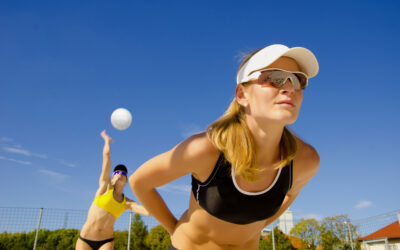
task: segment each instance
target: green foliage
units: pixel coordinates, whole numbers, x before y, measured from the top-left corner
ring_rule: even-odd
[[[342,239],[346,238],[344,225],[342,221],[341,222],[342,218],[341,216],[337,216],[333,217],[327,217],[321,222],[320,231],[320,239],[322,244],[324,248],[329,249],[333,249],[334,246],[342,244],[341,243],[341,239]]]
[[[114,231],[114,250],[125,250],[127,249],[128,237],[128,231]]]
[[[148,234],[147,227],[143,222],[140,216],[141,215],[135,214],[134,217],[131,227],[131,238],[130,249],[139,250],[147,250],[148,248],[145,243],[145,240]]]
[[[289,250],[294,249],[290,240],[283,232],[278,229],[278,227],[276,227],[274,228],[275,246],[276,246],[275,249],[278,250]]]
[[[343,215],[331,217],[326,217],[320,224],[314,219],[302,220],[294,226],[291,232],[293,235],[302,239],[307,243],[313,243],[311,249],[315,249],[315,245],[320,244],[324,249],[343,250],[351,250],[350,234],[355,249],[361,249],[360,243],[356,240],[358,236],[356,232],[356,227],[350,223],[348,217]],[[139,250],[159,250],[168,249],[171,244],[170,236],[166,230],[160,225],[152,228],[149,234],[140,216],[136,214],[131,225],[131,232],[130,249]],[[75,229],[61,229],[53,231],[42,229],[38,233],[37,249],[75,249],[76,240],[79,236],[79,231]],[[29,250],[33,248],[36,231],[26,233],[8,233],[6,232],[0,233],[0,250],[16,249]],[[275,227],[274,230],[276,250],[287,250],[294,249],[289,238]],[[114,231],[114,249],[119,250],[123,250],[127,249],[128,235],[128,231]],[[272,250],[272,235],[270,232],[265,239],[260,238],[259,247],[260,250]]]
[[[352,241],[355,242],[355,240],[358,236],[356,232],[356,227],[350,223],[350,221],[346,215],[338,215],[340,216],[327,217],[321,222],[320,231],[320,241],[324,249],[346,249],[347,247],[346,242],[349,242],[349,229],[351,233]]]
[[[278,250],[294,250],[295,248],[293,247],[291,242],[289,238],[282,232],[277,228],[279,227],[275,227],[274,230],[274,235],[275,249]],[[273,249],[272,246],[272,233],[269,233],[265,240],[262,239],[260,242],[260,247],[258,248],[264,250],[269,250]]]
[[[60,229],[55,231],[51,231],[43,229],[40,229],[38,234],[37,249],[75,249],[75,243],[79,235],[79,231],[75,229]],[[36,231],[26,233],[13,233],[13,234],[5,232],[0,235],[0,250],[7,249],[29,249],[29,250],[33,248]]]
[[[152,228],[149,234],[146,239],[146,245],[152,250],[168,250],[171,245],[171,241],[170,236],[167,230],[165,230],[163,226],[159,225],[157,226]]]
[[[27,234],[25,233],[18,233],[10,234],[12,233],[3,232],[0,236],[0,243],[1,241],[0,249],[19,249],[23,250],[28,249],[32,249],[33,245],[28,245],[28,241]]]
[[[158,250],[169,249],[171,243],[169,234],[161,225],[154,227],[149,234],[146,227],[141,219],[140,215],[135,215],[131,227],[130,249],[137,250]],[[71,250],[75,249],[75,245],[80,233],[78,229],[60,229],[53,231],[42,229],[40,229],[38,235],[37,249],[66,250]],[[25,250],[30,250],[33,248],[36,231],[26,233],[10,233],[4,232],[0,234],[0,250],[8,250],[12,249]],[[114,250],[123,250],[127,249],[128,237],[128,231],[114,231]]]
[[[268,241],[263,238],[265,237],[260,237],[259,245],[259,249],[262,250],[270,250],[274,249],[272,247],[272,241]]]
[[[351,249],[350,235],[353,242],[354,249],[360,249],[360,244],[356,240],[358,237],[357,233],[356,228],[350,221],[346,215],[339,215],[337,216],[329,217],[325,217],[320,224],[314,219],[300,220],[300,222],[295,225],[291,232],[291,234],[304,240],[305,246],[307,243],[311,243],[311,248],[314,249],[319,244],[325,249],[340,250]]]
[[[39,246],[43,246],[46,242],[49,236],[52,232],[52,231],[44,229],[39,229],[38,237],[37,242],[37,249],[39,249]],[[27,240],[28,240],[27,244],[33,248],[35,236],[36,236],[36,229],[35,231],[27,233]]]
[[[301,239],[302,239],[303,246],[304,245],[310,245],[310,249],[315,249],[318,244],[318,240],[320,228],[318,221],[315,219],[301,219],[294,227],[291,231],[291,235],[292,235]]]
[[[75,245],[77,240],[79,236],[79,230],[75,229],[61,229],[53,231],[52,231],[47,238],[46,242],[43,246],[44,249],[65,250],[71,250],[75,249]],[[38,249],[39,249],[43,248],[38,243]]]

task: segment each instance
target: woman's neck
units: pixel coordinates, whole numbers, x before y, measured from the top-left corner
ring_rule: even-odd
[[[281,139],[284,129],[285,125],[272,122],[274,121],[260,123],[249,117],[247,117],[247,124],[253,136],[257,152],[257,160],[259,165],[264,166],[268,166],[272,165],[276,163],[281,159],[280,150],[280,145]]]
[[[122,195],[124,187],[119,185],[115,185],[114,183],[114,193],[117,197],[118,196]]]

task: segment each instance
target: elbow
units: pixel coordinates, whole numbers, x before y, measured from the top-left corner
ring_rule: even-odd
[[[131,188],[136,197],[139,199],[150,194],[151,192],[155,190],[155,187],[151,179],[148,175],[139,170],[137,170],[130,176],[128,181]]]
[[[141,183],[140,179],[137,174],[133,173],[129,178],[129,184],[132,190],[135,195],[135,196],[139,196],[137,195],[143,187],[143,185]]]
[[[134,191],[136,187],[135,183],[136,184],[135,178],[134,174],[133,174],[129,177],[128,182],[133,192],[136,192]]]

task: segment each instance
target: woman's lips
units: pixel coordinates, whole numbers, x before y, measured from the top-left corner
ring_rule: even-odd
[[[283,100],[285,101],[280,101],[275,104],[277,104],[286,106],[290,107],[294,107],[295,106],[292,101],[288,100]]]

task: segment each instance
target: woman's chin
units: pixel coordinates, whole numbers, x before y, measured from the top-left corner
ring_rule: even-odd
[[[297,119],[297,115],[289,114],[281,114],[269,120],[276,122],[277,123],[281,123],[283,125],[289,125],[294,123]]]
[[[298,114],[295,114],[291,112],[281,112],[278,116],[277,114],[276,120],[281,122],[281,123],[289,125],[289,124],[293,124],[297,119],[298,118]]]

